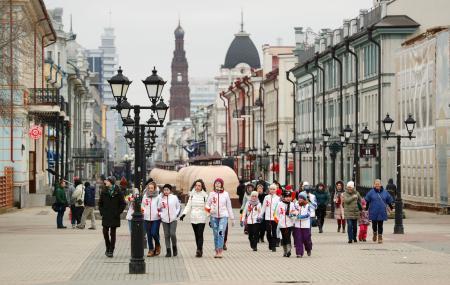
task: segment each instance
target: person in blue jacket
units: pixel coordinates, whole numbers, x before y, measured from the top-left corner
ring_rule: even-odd
[[[382,233],[383,235],[383,224],[388,218],[388,209],[392,209],[393,198],[382,186],[380,179],[375,179],[373,188],[369,191],[365,197],[366,202],[369,204],[369,218],[372,222],[373,236],[373,240],[375,243],[378,239],[378,243],[383,243]]]

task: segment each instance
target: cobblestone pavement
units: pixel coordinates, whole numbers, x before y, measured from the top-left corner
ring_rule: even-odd
[[[381,245],[370,242],[353,244],[347,244],[346,234],[336,232],[334,220],[326,220],[325,233],[319,235],[314,228],[313,235],[313,252],[311,257],[297,258],[284,258],[280,248],[276,253],[268,252],[267,242],[258,244],[258,252],[253,252],[250,248],[246,236],[238,225],[230,230],[228,248],[223,259],[213,259],[212,232],[208,227],[205,231],[204,258],[195,258],[195,241],[191,226],[187,220],[178,223],[179,256],[174,258],[164,258],[164,248],[161,257],[146,258],[147,274],[139,275],[128,275],[128,265],[130,253],[130,241],[127,227],[123,225],[118,232],[115,256],[112,260],[104,256],[104,245],[100,228],[96,230],[75,230],[71,229],[59,230],[55,228],[55,214],[49,207],[20,210],[13,213],[0,215],[0,284],[181,284],[246,284],[251,283],[265,284],[449,284],[450,272],[450,216],[439,216],[434,214],[406,211],[405,235],[392,235],[393,221],[389,220],[385,226],[385,243]],[[69,224],[65,216],[65,225]]]

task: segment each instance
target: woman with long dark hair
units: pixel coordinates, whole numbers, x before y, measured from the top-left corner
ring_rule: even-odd
[[[189,194],[189,199],[183,212],[180,218],[181,222],[186,215],[190,213],[190,220],[195,235],[196,245],[197,246],[196,253],[195,257],[202,257],[203,251],[203,243],[204,239],[203,236],[207,215],[205,208],[208,196],[206,189],[205,183],[202,179],[198,179],[192,184],[190,193]]]

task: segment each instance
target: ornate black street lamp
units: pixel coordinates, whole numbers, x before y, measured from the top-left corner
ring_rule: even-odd
[[[296,154],[298,151],[299,155],[299,162],[300,160],[299,169],[299,179],[301,182],[302,178],[302,153],[308,153],[311,149],[312,144],[309,138],[309,136],[305,141],[303,147],[299,147],[298,142],[295,140],[291,141],[291,151],[293,154],[294,163],[293,167],[294,179],[294,189],[297,189],[296,172]]]
[[[387,139],[392,138],[397,138],[397,181],[395,199],[395,217],[394,234],[404,234],[403,219],[403,203],[401,195],[401,139],[406,138],[410,140],[416,137],[412,136],[416,121],[413,119],[412,114],[409,114],[407,119],[404,121],[408,134],[407,136],[391,134],[391,130],[394,122],[394,120],[387,114],[385,118],[382,122],[385,130],[386,135],[383,137]]]
[[[161,97],[165,81],[157,75],[157,71],[154,68],[151,76],[147,77],[143,82],[146,88],[147,94],[152,106],[130,105],[126,97],[126,94],[131,83],[124,75],[120,67],[118,73],[108,81],[112,89],[113,96],[118,105],[111,109],[116,109],[120,114],[127,131],[125,137],[129,145],[135,149],[135,167],[134,187],[139,188],[139,194],[135,195],[134,200],[134,210],[133,217],[131,221],[131,256],[129,264],[129,274],[145,274],[144,246],[143,215],[141,211],[141,199],[146,177],[146,157],[153,152],[153,144],[147,145],[147,150],[144,142],[145,128],[150,127],[151,136],[155,138],[156,127],[161,127],[165,119],[167,111],[169,107],[164,103]],[[157,115],[158,121],[152,115],[147,122],[150,125],[140,125],[140,110],[151,110]],[[130,115],[132,109],[134,114],[134,120]]]

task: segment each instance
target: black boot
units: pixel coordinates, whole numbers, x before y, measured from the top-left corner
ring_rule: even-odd
[[[171,249],[169,248],[165,249],[167,250],[166,253],[165,257],[171,257],[172,255]]]
[[[280,247],[280,240],[281,239],[277,238],[276,243],[276,247]]]
[[[173,246],[173,256],[176,257],[177,255],[177,247],[175,246]]]

